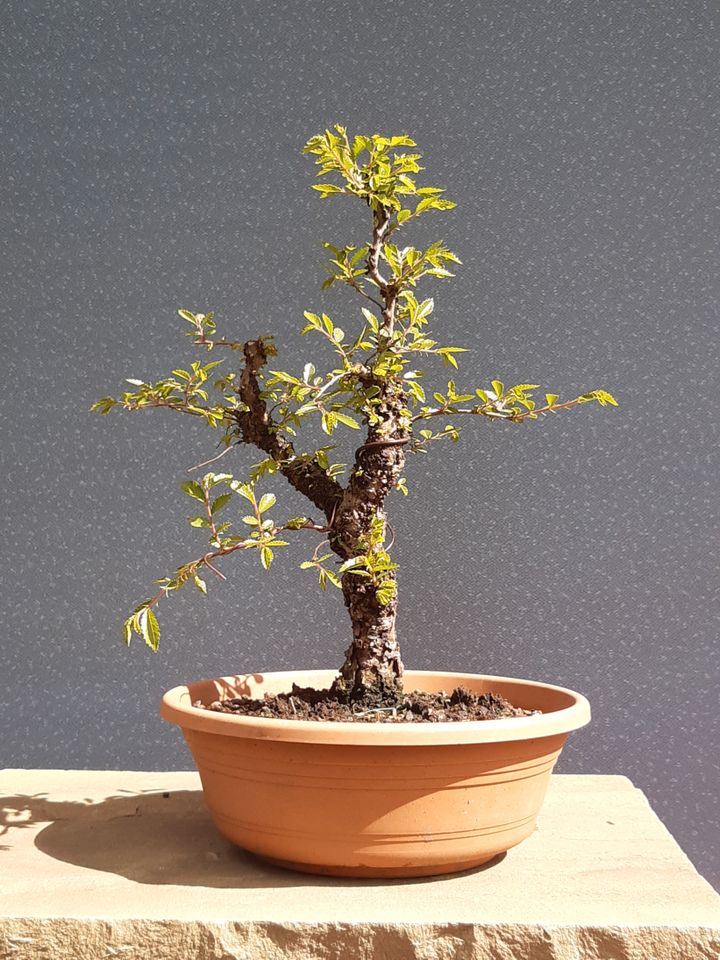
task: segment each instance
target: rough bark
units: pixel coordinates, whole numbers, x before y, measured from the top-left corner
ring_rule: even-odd
[[[258,372],[267,361],[269,351],[261,339],[244,344],[245,364],[238,393],[248,409],[237,414],[238,432],[243,442],[252,443],[281,464],[280,470],[292,485],[325,514],[328,522],[328,540],[333,550],[343,561],[367,553],[369,536],[375,520],[386,522],[385,499],[401,477],[405,461],[404,445],[409,440],[410,422],[401,385],[390,377],[374,377],[370,369],[359,375],[367,386],[376,386],[381,391],[373,408],[375,419],[369,426],[366,441],[356,450],[354,466],[346,489],[330,478],[317,463],[298,459],[291,443],[278,435],[260,393]],[[402,664],[396,631],[397,598],[382,604],[377,598],[375,585],[368,579],[346,571],[342,578],[343,597],[352,623],[353,640],[346,652],[334,689],[343,698],[393,702],[402,692]],[[367,258],[367,275],[378,287],[383,303],[382,317],[385,343],[389,342],[394,326],[398,290],[379,273],[379,254],[391,222],[391,211],[381,208],[374,211],[373,235]],[[395,571],[388,571],[382,578],[395,581]]]
[[[396,633],[396,622],[397,602],[395,598],[385,606],[378,604],[373,586],[361,578],[346,575],[343,579],[343,595],[352,622],[353,640],[347,650],[333,689],[345,699],[386,704],[396,702],[402,692],[403,665]]]
[[[410,436],[404,395],[400,384],[390,379],[369,377],[369,384],[374,383],[381,391],[375,411],[377,420],[369,426],[366,442],[356,452],[354,467],[347,486],[333,516],[330,546],[344,560],[366,552],[367,539],[374,521],[379,518],[386,524],[385,499],[401,477],[405,461],[404,446]],[[345,655],[335,686],[337,693],[350,698],[376,699],[390,703],[401,694],[403,666],[396,632],[397,594],[388,604],[378,602],[374,585],[366,578],[347,572],[342,577],[343,596],[352,622],[353,640]],[[394,327],[397,292],[379,273],[379,252],[390,223],[390,211],[380,208],[374,215],[373,240],[368,252],[367,271],[378,287],[383,299],[383,326],[388,341]],[[396,580],[395,571],[390,571],[385,578]]]
[[[260,395],[260,387],[257,375],[268,359],[267,348],[263,340],[247,341],[244,346],[245,366],[242,373],[239,391],[240,397],[249,410],[237,413],[237,422],[242,441],[253,444],[281,464],[280,470],[293,487],[309,499],[329,519],[342,495],[342,487],[325,473],[316,462],[299,460],[291,443],[278,435],[268,414],[266,404]]]

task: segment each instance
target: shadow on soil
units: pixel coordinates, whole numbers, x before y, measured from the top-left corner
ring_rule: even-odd
[[[364,886],[435,882],[461,875],[403,880],[373,880],[314,876],[296,873],[269,864],[231,844],[216,830],[205,808],[201,791],[123,792],[99,801],[54,801],[45,794],[0,796],[0,851],[10,849],[14,832],[48,823],[37,834],[34,842],[37,849],[55,859],[92,870],[117,874],[139,883],[226,888],[251,888],[308,886],[321,887],[342,884],[346,886]],[[504,859],[504,853],[467,874],[491,869]]]

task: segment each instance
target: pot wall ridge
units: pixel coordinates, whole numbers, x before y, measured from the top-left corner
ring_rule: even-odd
[[[186,729],[219,733],[224,736],[315,743],[348,743],[376,746],[507,742],[554,736],[580,728],[590,721],[590,704],[580,693],[556,685],[513,678],[450,672],[405,671],[406,687],[432,692],[463,686],[475,693],[496,692],[508,698],[514,705],[543,711],[538,715],[483,721],[424,723],[360,723],[303,721],[237,716],[201,710],[192,706],[193,701],[200,700],[204,703],[241,696],[261,697],[265,693],[289,692],[294,682],[299,686],[328,687],[336,675],[334,671],[288,671],[234,675],[175,686],[164,695],[161,706],[161,717]]]

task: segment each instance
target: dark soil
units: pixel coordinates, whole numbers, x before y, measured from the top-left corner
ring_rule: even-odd
[[[355,701],[348,703],[341,702],[327,691],[294,687],[292,693],[258,699],[243,697],[214,702],[206,706],[197,700],[192,706],[222,713],[278,719],[378,723],[472,721],[527,716],[540,712],[515,707],[501,696],[493,693],[476,695],[460,687],[449,694],[443,693],[429,694],[416,691],[404,695],[395,705],[379,706],[374,702]]]

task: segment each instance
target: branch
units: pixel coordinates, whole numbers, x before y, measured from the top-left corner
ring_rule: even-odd
[[[175,403],[168,401],[158,399],[148,402],[119,401],[125,409],[133,410],[145,409],[155,407],[165,407],[179,413],[185,413],[191,415],[205,417],[207,412],[212,412],[209,408],[194,404],[191,406],[187,403]]]
[[[381,205],[374,213],[374,220],[372,240],[369,249],[367,260],[367,276],[374,281],[384,295],[388,287],[388,283],[379,271],[379,260],[381,248],[388,232],[391,220],[391,212]]]
[[[210,464],[217,461],[228,453],[232,448],[232,446],[228,446],[219,453],[219,454],[207,460],[188,468],[188,472],[191,472],[202,467]]]
[[[243,350],[245,345],[243,341],[229,341],[224,337],[217,339],[207,337],[207,332],[214,332],[216,329],[212,313],[208,314],[194,314],[189,311],[181,310],[177,312],[195,327],[195,332],[193,342],[196,345],[206,346],[209,352],[216,346],[225,347],[236,350]],[[188,335],[193,336],[192,332]]]
[[[380,309],[382,310],[383,306],[382,302],[373,297],[365,291],[354,278],[343,279],[345,283],[355,290],[365,298],[371,302]]]
[[[580,404],[594,400],[598,400],[603,405],[610,403],[617,405],[614,399],[602,391],[594,391],[603,396],[596,396],[589,394],[561,403],[549,403],[544,406],[520,411],[508,411],[498,407],[497,402],[490,402],[470,408],[448,407],[431,408],[414,416],[412,422],[421,421],[439,416],[472,415],[480,415],[512,422],[520,422],[526,419],[536,419],[539,415],[564,409],[568,409]]]
[[[280,464],[280,471],[293,486],[328,516],[343,493],[342,487],[325,473],[318,463],[298,458],[291,442],[278,435],[278,425],[270,418],[265,401],[261,396],[258,374],[269,358],[266,342],[261,339],[246,342],[243,349],[245,361],[238,392],[242,401],[247,407],[247,411],[231,411],[237,422],[240,437],[243,442],[252,444],[262,450]]]
[[[226,347],[231,349],[240,350],[244,349],[244,342],[240,341],[229,341],[224,338],[211,340],[206,338],[204,332],[193,340],[194,345],[201,345],[206,346],[210,349],[217,347]]]
[[[208,487],[204,486],[205,502],[209,524],[213,538],[218,545],[214,550],[210,551],[178,568],[174,579],[166,578],[157,582],[161,583],[161,589],[153,596],[139,605],[125,622],[125,641],[129,644],[133,630],[144,639],[153,650],[157,651],[160,633],[156,618],[151,610],[162,599],[182,587],[191,579],[203,594],[207,593],[206,585],[197,572],[206,566],[218,579],[227,580],[226,576],[214,565],[214,561],[240,550],[256,548],[264,551],[268,545],[285,545],[284,542],[273,542],[281,532],[309,529],[324,533],[331,529],[307,520],[301,525],[292,520],[280,526],[273,526],[264,532],[260,538],[248,538],[243,540],[223,543],[218,540],[218,533],[212,515]],[[262,562],[266,569],[271,563]],[[260,519],[256,506],[256,516]]]

